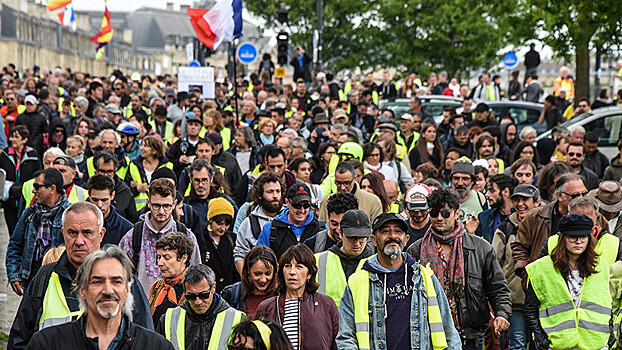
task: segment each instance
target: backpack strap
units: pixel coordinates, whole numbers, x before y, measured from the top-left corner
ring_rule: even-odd
[[[258,216],[254,214],[250,214],[249,217],[251,227],[251,231],[254,238],[258,239],[261,233],[262,229],[262,228],[259,222],[259,218]]]
[[[44,297],[49,283],[49,280],[53,271],[57,264],[55,263],[49,263],[41,267],[35,277],[34,281],[31,282],[34,288],[32,295],[32,306],[33,314],[37,315],[37,321],[40,315],[43,304]]]
[[[142,234],[144,225],[144,221],[140,219],[134,226],[132,234],[132,260],[134,268],[134,272],[136,273],[138,269],[139,258],[142,245]]]
[[[485,195],[478,191],[476,191],[480,205],[483,211],[489,209],[488,206],[487,200],[485,196]]]
[[[183,222],[176,220],[175,219],[177,227],[177,232],[183,233],[187,233],[188,230],[186,226]]]
[[[327,239],[327,230],[321,230],[316,234],[315,239],[316,237],[314,248],[314,253],[318,253],[322,251],[323,251],[323,247],[325,246]]]
[[[232,307],[239,310],[239,302],[241,295],[241,282],[237,282],[232,285],[231,294],[231,307]]]

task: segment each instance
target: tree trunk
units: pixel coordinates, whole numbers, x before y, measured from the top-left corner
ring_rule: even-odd
[[[589,43],[583,44],[578,44],[576,48],[576,66],[575,89],[575,95],[574,102],[578,101],[583,98],[589,99],[589,92],[590,80],[589,72],[590,66],[590,60],[589,51],[588,47]]]

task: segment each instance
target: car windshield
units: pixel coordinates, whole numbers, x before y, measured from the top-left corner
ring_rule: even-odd
[[[593,113],[592,111],[588,111],[588,112],[582,114],[567,121],[560,125],[563,127],[567,128],[572,125],[593,115]]]

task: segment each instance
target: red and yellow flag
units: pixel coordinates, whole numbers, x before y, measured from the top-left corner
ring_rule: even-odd
[[[97,34],[90,38],[90,42],[98,44],[96,50],[96,58],[100,58],[103,52],[103,47],[111,41],[114,31],[111,24],[111,17],[106,5],[105,11],[100,30]]]
[[[72,3],[72,0],[47,0],[46,5],[47,9],[50,11],[54,11],[59,9]]]

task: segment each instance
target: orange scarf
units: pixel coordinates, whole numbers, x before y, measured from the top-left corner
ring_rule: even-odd
[[[156,291],[159,287],[159,293],[158,291],[153,304],[152,303],[154,309],[161,304],[168,298],[173,304],[178,305],[184,300],[183,294],[179,300],[178,299],[175,290],[175,286],[180,285],[183,281],[184,276],[187,269],[187,267],[180,275],[172,279],[162,279],[156,282],[158,284],[155,289]]]

